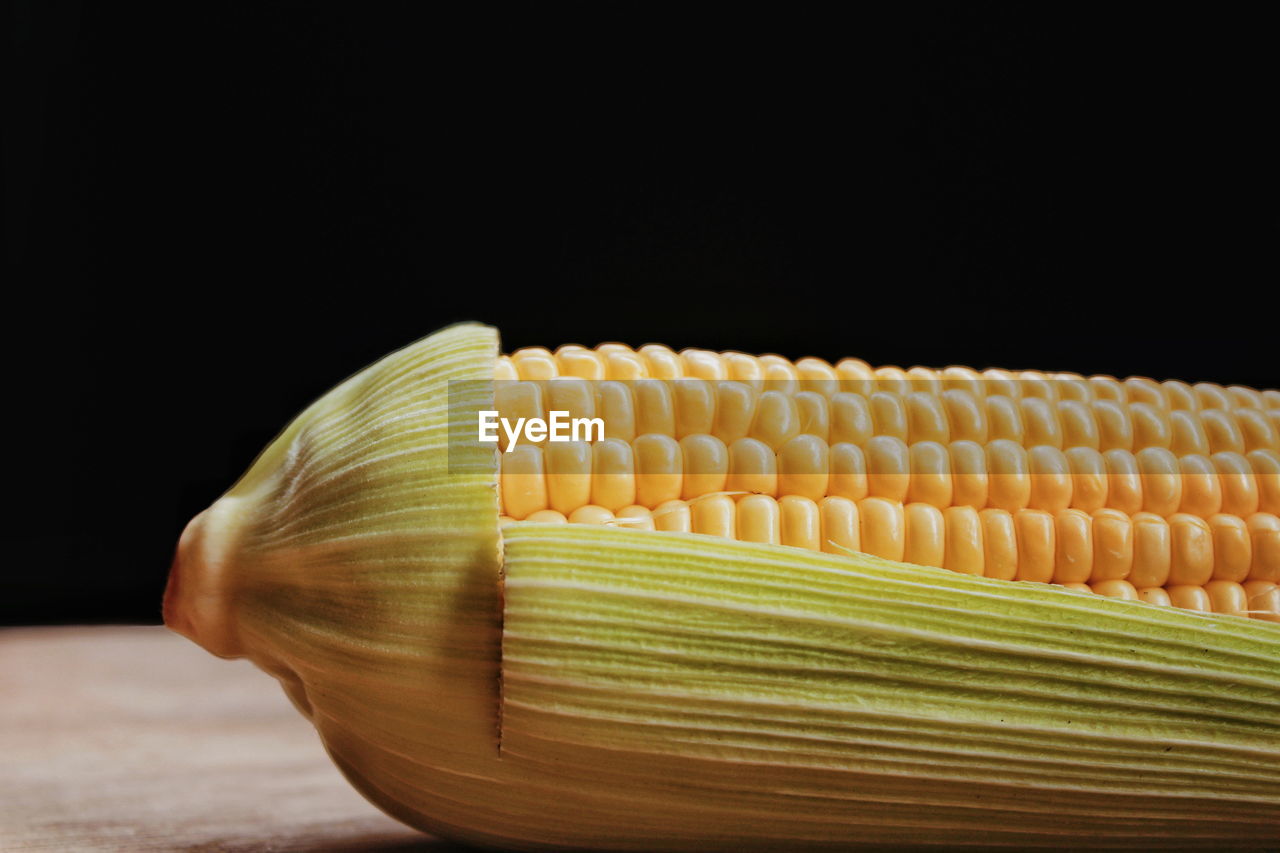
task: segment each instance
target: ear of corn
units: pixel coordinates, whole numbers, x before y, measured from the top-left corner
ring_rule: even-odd
[[[603,416],[605,441],[562,444],[539,441],[513,446],[499,457],[504,520],[581,521],[703,533],[838,553],[859,550],[885,558],[1005,579],[1048,582],[1130,600],[1280,621],[1280,429],[1280,401],[1249,389],[1183,385],[1027,373],[1008,379],[999,372],[872,369],[859,362],[798,361],[650,347],[637,352],[611,343],[594,351],[578,346],[523,350],[498,361],[496,404],[503,418],[544,418],[555,409],[574,417]]]
[[[1272,399],[1255,391],[1124,381],[895,369],[612,345],[499,355],[494,330],[467,324],[443,330],[354,376],[299,416],[235,487],[187,528],[166,595],[166,621],[219,655],[248,657],[279,679],[352,783],[389,813],[425,830],[493,846],[552,849],[739,850],[886,844],[1260,846],[1280,841],[1280,625],[1229,613],[1272,612],[1273,579],[1255,574],[1273,546],[1262,505],[1268,463],[1252,461]],[[507,453],[471,441],[479,410],[534,411],[550,400],[569,411],[602,410],[611,433],[590,444],[531,443]],[[1240,510],[1257,496],[1249,514],[1214,504],[1213,478]],[[1140,455],[1151,438],[1178,461],[1174,487],[1167,455]],[[1246,408],[1263,414],[1245,431],[1243,417],[1204,416]],[[1183,505],[1190,476],[1204,479],[1196,504]]]

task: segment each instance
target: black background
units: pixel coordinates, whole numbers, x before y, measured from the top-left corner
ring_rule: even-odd
[[[429,4],[178,4],[146,5],[15,2],[6,157],[8,485],[0,622],[158,621],[161,584],[181,525],[228,486],[293,413],[337,381],[380,355],[454,320],[477,318],[500,326],[506,347],[615,340],[914,364],[1042,368],[1280,387],[1274,328],[1277,244],[1275,58],[1261,21],[1061,8],[1033,15],[1021,6],[913,7],[899,18],[822,18],[812,7],[753,15],[648,6],[484,7],[467,16]]]

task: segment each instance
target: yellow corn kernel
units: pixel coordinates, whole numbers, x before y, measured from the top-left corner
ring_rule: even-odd
[[[926,441],[944,443],[950,441],[950,429],[945,409],[937,394],[921,391],[914,391],[906,396],[904,401],[907,419],[907,441],[911,444]]]
[[[1092,513],[1094,555],[1090,583],[1125,580],[1131,573],[1134,561],[1134,547],[1133,526],[1130,517],[1116,510],[1103,508]]]
[[[566,412],[568,418],[596,418],[596,403],[595,390],[592,383],[580,378],[563,376],[547,383],[545,395],[547,410]]]
[[[984,447],[973,441],[964,440],[951,443],[947,451],[951,461],[952,483],[952,491],[951,502],[956,505],[965,505],[980,509],[987,506],[989,494],[989,477],[987,472],[986,451]]]
[[[1171,569],[1172,552],[1170,528],[1164,518],[1148,513],[1137,513],[1131,517],[1134,548],[1133,568],[1128,579],[1138,588],[1162,587],[1167,583]]]
[[[1107,506],[1131,515],[1141,511],[1143,506],[1142,482],[1137,460],[1131,452],[1116,448],[1104,452],[1103,457],[1107,467],[1108,492]]]
[[[773,544],[781,544],[781,517],[778,503],[774,498],[764,495],[749,495],[738,501],[736,525],[737,540]]]
[[[686,436],[679,441],[683,462],[683,478],[680,497],[686,501],[707,494],[725,490],[729,471],[729,450],[721,440],[712,435],[701,434]]]
[[[1243,454],[1245,450],[1244,438],[1234,416],[1229,410],[1219,409],[1210,409],[1201,413],[1201,418],[1208,440],[1211,453],[1228,452]]]
[[[1114,377],[1103,375],[1097,375],[1087,378],[1093,391],[1095,400],[1106,400],[1118,402],[1127,401],[1127,393],[1123,385]]]
[[[680,356],[685,377],[700,380],[721,380],[727,378],[727,370],[719,354],[709,351],[690,348],[681,351]]]
[[[651,511],[646,507],[639,505],[633,505],[624,508],[616,514],[615,524],[628,529],[649,530],[657,530]]]
[[[1237,582],[1242,582],[1248,578],[1252,557],[1252,545],[1248,528],[1245,520],[1237,516],[1217,514],[1208,518],[1213,541],[1213,579]]]
[[[1089,584],[1091,591],[1097,594],[1129,601],[1135,601],[1140,600],[1138,592],[1132,584],[1122,579],[1110,579]]]
[[[1060,449],[1064,445],[1061,427],[1057,414],[1056,403],[1039,397],[1024,397],[1020,403],[1024,428],[1024,445],[1030,447],[1042,445]]]
[[[494,379],[502,382],[518,380],[519,376],[518,372],[508,356],[499,356],[495,364]]]
[[[1188,514],[1174,514],[1169,519],[1171,547],[1171,558],[1169,584],[1202,586],[1212,578],[1214,566],[1213,539],[1211,528],[1205,520]]]
[[[1057,415],[1061,424],[1062,434],[1062,447],[1067,449],[1082,447],[1098,450],[1100,444],[1098,428],[1091,409],[1084,400],[1066,399],[1059,402]]]
[[[1014,512],[1026,508],[1029,504],[1031,493],[1031,484],[1026,451],[1022,445],[1008,439],[997,439],[986,445],[986,459],[989,482],[988,505]]]
[[[846,443],[862,446],[875,435],[874,425],[869,404],[866,398],[858,394],[842,392],[832,397],[830,412],[831,417],[830,430],[830,440],[832,444]]]
[[[604,437],[620,439],[627,442],[632,441],[636,435],[635,422],[635,408],[631,389],[626,383],[619,381],[606,381],[595,384],[596,400],[596,409],[598,416],[604,423]]]
[[[521,418],[528,420],[534,418],[545,419],[547,413],[543,403],[543,389],[538,383],[530,381],[495,382],[495,407],[501,417],[514,424]],[[498,449],[505,451],[509,438],[504,430],[498,429]]]
[[[683,374],[682,362],[677,354],[669,348],[661,345],[651,344],[641,347],[638,351],[638,355],[644,360],[649,378],[664,380],[681,378]]]
[[[1003,395],[995,395],[985,398],[988,441],[1007,440],[1021,444],[1024,438],[1024,428],[1021,409],[1013,398]]]
[[[717,383],[716,396],[716,410],[713,434],[727,445],[750,434],[751,426],[754,419],[759,392],[746,383],[735,381]]]
[[[819,503],[822,541],[821,550],[828,553],[844,553],[861,551],[858,509],[855,501],[845,497],[829,496]]]
[[[775,450],[800,433],[800,419],[798,409],[792,396],[782,391],[774,390],[767,390],[760,395],[749,436],[761,441]]]
[[[683,500],[671,500],[659,505],[653,512],[654,525],[657,530],[663,531],[688,533],[693,531],[692,522],[692,512],[688,502]]]
[[[1246,593],[1249,616],[1280,622],[1280,585],[1267,581],[1247,581],[1242,586]]]
[[[815,392],[827,400],[840,390],[839,378],[834,368],[826,362],[820,359],[812,357],[807,357],[799,360],[794,364],[803,386],[807,391]]]
[[[1198,383],[1193,386],[1198,398],[1201,410],[1228,409],[1232,408],[1232,403],[1226,391],[1220,386],[1213,383]]]
[[[927,566],[942,567],[945,552],[946,534],[945,523],[942,512],[935,506],[922,503],[910,503],[903,508],[905,530],[904,561]]]
[[[726,484],[726,490],[735,492],[739,491],[773,496],[777,495],[777,459],[772,449],[765,443],[753,438],[742,438],[729,445],[729,469]]]
[[[797,435],[785,443],[777,453],[779,495],[797,495],[816,502],[827,495],[830,472],[829,449],[824,440],[812,435]]]
[[[1159,383],[1149,378],[1136,376],[1127,378],[1123,383],[1129,403],[1140,403],[1163,409],[1168,405]]]
[[[502,504],[505,514],[520,521],[534,512],[548,508],[544,460],[542,448],[532,444],[519,444],[511,451],[500,454],[501,472]]]
[[[985,570],[984,553],[984,526],[978,511],[970,506],[954,506],[948,508],[942,513],[945,531],[945,546],[942,562],[936,564],[957,572],[975,575],[983,575]]]
[[[1128,410],[1123,404],[1111,399],[1099,399],[1092,402],[1091,407],[1098,430],[1099,449],[1104,452],[1115,450],[1131,451],[1133,447],[1133,432]]]
[[[1253,470],[1248,460],[1239,453],[1223,451],[1213,454],[1211,460],[1218,472],[1223,491],[1222,512],[1245,517],[1259,511],[1260,499],[1257,479],[1253,476]]]
[[[1222,507],[1222,493],[1221,484],[1216,468],[1210,459],[1197,453],[1181,457],[1178,461],[1182,486],[1182,496],[1178,511],[1206,518],[1220,512]]]
[[[959,390],[975,397],[984,397],[986,392],[981,374],[971,368],[963,366],[950,366],[943,369],[940,374],[944,390]]]
[[[607,380],[630,381],[649,377],[647,366],[643,358],[633,351],[627,349],[600,353],[605,360],[605,372]]]
[[[550,351],[539,347],[532,347],[518,350],[511,354],[511,361],[522,380],[547,380],[560,375],[555,357]]]
[[[877,389],[888,393],[892,396],[898,397],[911,391],[910,379],[902,368],[892,365],[887,365],[873,369]]]
[[[765,388],[779,391],[789,396],[794,394],[799,388],[799,374],[789,360],[777,355],[768,354],[758,357],[764,373]]]
[[[818,505],[814,500],[796,495],[787,495],[778,500],[781,534],[781,544],[813,550],[821,550],[821,526]]]
[[[584,442],[550,442],[545,445],[544,455],[547,503],[551,509],[567,515],[591,500],[593,453],[591,444]]]
[[[586,380],[602,380],[606,378],[606,370],[605,361],[598,353],[579,346],[567,345],[557,350],[556,355],[556,360],[560,377],[574,377]]]
[[[1176,455],[1183,456],[1191,454],[1209,456],[1209,442],[1199,415],[1191,411],[1175,410],[1169,414],[1170,431],[1171,435],[1170,448]]]
[[[1081,375],[1072,373],[1057,373],[1053,377],[1057,385],[1059,402],[1075,402],[1088,403],[1094,399],[1094,392],[1086,378]]]
[[[986,407],[975,393],[965,388],[949,388],[940,395],[949,427],[951,441],[969,441],[981,444],[986,442],[988,437],[988,428],[986,416]]]
[[[1165,588],[1173,606],[1193,611],[1212,612],[1212,603],[1208,594],[1202,586],[1188,585],[1171,585]]]
[[[1179,380],[1168,380],[1160,384],[1166,401],[1166,409],[1171,412],[1179,411],[1196,412],[1199,408],[1199,403],[1194,390],[1190,385]]]
[[[997,368],[988,368],[982,372],[987,397],[1000,396],[1012,399],[1018,399],[1021,395],[1021,388],[1020,383],[1014,375],[1009,371]]]
[[[911,388],[916,391],[926,392],[933,395],[939,393],[942,387],[941,375],[933,369],[921,366],[913,366],[906,371],[907,375],[911,382]]]
[[[1235,411],[1235,418],[1240,429],[1246,453],[1262,449],[1273,450],[1280,449],[1280,435],[1264,410],[1251,408],[1240,408]]]
[[[1259,497],[1258,511],[1274,514],[1280,513],[1280,451],[1269,449],[1259,449],[1250,452],[1246,457],[1252,469],[1258,487]]]
[[[1018,549],[1016,529],[1013,515],[1004,509],[989,508],[978,511],[982,527],[983,557],[983,574],[988,577],[1010,580],[1016,578],[1018,563]]]
[[[632,444],[635,466],[634,501],[644,506],[653,507],[670,500],[679,499],[682,493],[683,479],[683,455],[681,445],[670,436],[651,433],[639,436]]]
[[[890,436],[878,435],[867,442],[864,451],[866,462],[868,489],[870,495],[900,502],[905,499],[910,483],[909,447],[899,438]]]
[[[732,539],[737,536],[737,503],[727,495],[712,495],[690,502],[692,532]]]
[[[729,352],[723,354],[729,380],[744,383],[758,392],[763,389],[764,371],[755,356],[738,352]]]
[[[1234,385],[1227,387],[1226,391],[1233,404],[1232,408],[1237,410],[1242,408],[1265,409],[1266,404],[1261,393],[1245,386]]]
[[[951,505],[953,489],[950,456],[945,446],[934,441],[920,441],[909,447],[910,482],[906,498],[907,502],[921,502],[944,508]]]
[[[868,398],[875,436],[891,437],[906,442],[908,435],[906,411],[900,394],[877,391]]]
[[[1178,461],[1168,449],[1156,447],[1145,447],[1135,455],[1141,477],[1143,501],[1143,510],[1167,517],[1177,512],[1182,496],[1182,479]]]
[[[1057,403],[1058,397],[1055,384],[1046,375],[1039,371],[1024,370],[1019,372],[1018,377],[1020,381],[1022,392],[1022,400],[1033,399],[1038,399],[1051,404]]]
[[[564,514],[552,509],[544,509],[529,514],[525,520],[530,522],[545,523],[567,523],[568,520]]]
[[[675,410],[671,382],[655,379],[633,381],[631,388],[634,397],[635,429],[637,435],[653,433],[671,436],[675,431]]]
[[[874,386],[875,375],[870,366],[863,360],[851,358],[846,358],[837,362],[835,369],[840,382],[841,392],[852,392],[865,397],[871,393]]]
[[[1153,588],[1143,588],[1138,590],[1139,599],[1149,604],[1160,606],[1172,606],[1172,602],[1165,588],[1155,587]]]
[[[1071,507],[1090,513],[1107,506],[1109,481],[1105,459],[1098,450],[1088,447],[1073,447],[1064,452],[1072,482],[1072,496]]]
[[[1079,510],[1066,509],[1055,513],[1055,528],[1056,544],[1053,583],[1085,583],[1092,573],[1093,552],[1091,516]]]
[[[830,446],[830,475],[828,483],[828,494],[856,501],[866,497],[868,493],[868,484],[865,457],[860,447],[848,443],[841,443]]]
[[[582,524],[605,524],[614,520],[615,516],[613,512],[601,506],[591,504],[587,504],[573,511],[568,517],[569,523]]]
[[[1047,583],[1053,578],[1056,558],[1056,536],[1054,516],[1041,510],[1022,509],[1013,514],[1017,543],[1017,580]]]
[[[900,502],[880,497],[869,497],[858,502],[859,536],[863,552],[891,560],[902,561],[905,551],[905,519],[903,507]]]
[[[1248,518],[1246,522],[1250,534],[1252,558],[1250,567],[1249,580],[1256,581],[1267,581],[1280,583],[1280,517],[1266,513],[1256,513]]]
[[[1031,489],[1028,506],[1055,513],[1070,506],[1072,502],[1072,491],[1073,485],[1066,456],[1060,449],[1049,445],[1039,445],[1031,448],[1027,455]]]
[[[1249,608],[1249,597],[1242,585],[1236,582],[1221,580],[1211,580],[1204,585],[1204,591],[1208,595],[1212,611],[1216,613],[1225,613],[1240,616],[1246,616]]]
[[[828,398],[814,391],[800,391],[795,396],[795,401],[799,414],[801,434],[815,436],[828,443],[830,437],[830,418]]]
[[[634,456],[631,445],[617,439],[605,439],[593,445],[593,461],[591,483],[592,503],[615,512],[635,503],[636,489]]]
[[[1141,449],[1151,447],[1168,449],[1172,441],[1172,430],[1167,414],[1162,408],[1143,402],[1134,402],[1129,405],[1130,420],[1133,430],[1134,447]]]
[[[675,426],[674,437],[679,439],[688,435],[709,434],[713,431],[715,418],[716,389],[714,383],[701,379],[683,379],[671,383],[673,387],[673,400],[675,411]]]

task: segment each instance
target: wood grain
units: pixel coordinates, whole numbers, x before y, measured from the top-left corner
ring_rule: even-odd
[[[348,785],[328,759],[312,727],[293,708],[275,681],[244,661],[222,661],[160,627],[10,628],[0,631],[0,850],[101,851],[201,850],[453,851],[464,849],[415,832],[379,812]]]

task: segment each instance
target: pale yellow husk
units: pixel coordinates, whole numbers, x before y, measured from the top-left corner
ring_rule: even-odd
[[[461,440],[448,447],[450,417],[461,430],[492,402],[488,379],[499,348],[495,329],[466,324],[443,330],[353,377],[301,415],[203,521],[182,573],[188,589],[203,570],[192,633],[219,655],[246,655],[279,678],[349,779],[386,812],[428,831],[496,847],[664,850],[767,850],[885,844],[1212,847],[1280,842],[1280,626],[1245,619],[1182,612],[1035,585],[988,580],[858,556],[839,556],[697,536],[573,525],[512,524],[498,534],[494,451]]]

